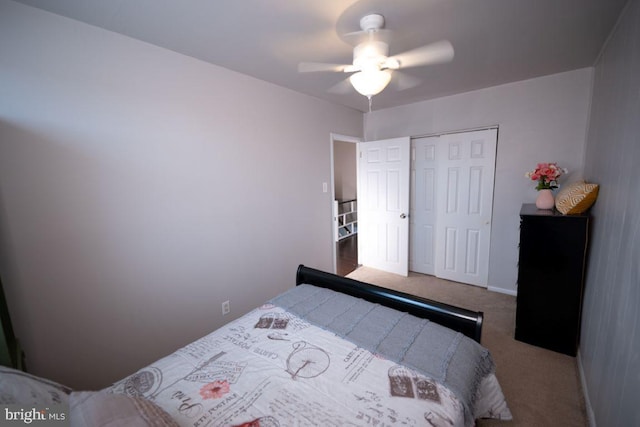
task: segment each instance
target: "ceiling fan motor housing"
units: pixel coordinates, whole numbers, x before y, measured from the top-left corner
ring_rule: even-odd
[[[362,70],[374,67],[378,69],[385,63],[389,53],[389,47],[387,43],[380,41],[371,40],[357,45],[354,49],[354,56],[353,65]]]
[[[361,18],[360,22],[360,26],[363,31],[375,31],[384,28],[384,17],[379,14],[371,14]]]

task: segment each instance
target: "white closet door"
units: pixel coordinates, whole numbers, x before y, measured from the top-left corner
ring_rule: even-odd
[[[436,221],[437,167],[438,144],[440,136],[418,138],[411,140],[411,203],[410,226],[410,242],[409,269],[412,271],[435,276]]]
[[[435,275],[442,278],[487,287],[490,241],[497,132],[496,128],[487,130],[443,135],[439,144],[438,168],[437,223],[436,237],[437,241]]]
[[[360,143],[358,191],[359,221],[358,241],[360,262],[366,266],[406,276],[408,275],[409,205],[410,141],[408,137],[385,140],[364,142]]]

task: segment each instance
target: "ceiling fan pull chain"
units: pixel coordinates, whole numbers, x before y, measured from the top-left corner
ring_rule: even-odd
[[[372,111],[372,96],[368,96],[369,112],[370,114]]]

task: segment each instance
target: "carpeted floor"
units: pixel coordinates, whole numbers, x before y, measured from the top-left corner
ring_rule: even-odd
[[[513,416],[513,421],[481,420],[477,427],[511,426],[554,427],[584,427],[588,425],[576,358],[526,344],[514,339],[516,302],[515,297],[490,291],[477,287],[444,280],[411,272],[408,278],[364,267],[360,267],[347,277],[477,311],[484,311],[482,344],[490,350],[497,366],[496,373]]]

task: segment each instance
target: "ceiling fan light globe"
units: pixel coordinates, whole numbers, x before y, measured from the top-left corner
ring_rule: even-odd
[[[350,76],[349,80],[356,91],[362,95],[368,97],[379,94],[389,83],[391,79],[391,72],[388,70],[364,71],[358,72]]]

